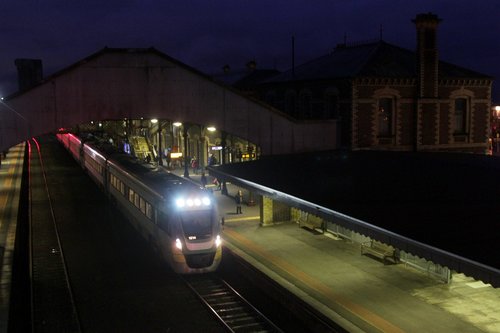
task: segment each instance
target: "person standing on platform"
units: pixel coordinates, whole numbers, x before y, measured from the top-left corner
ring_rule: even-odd
[[[198,168],[198,161],[196,157],[193,157],[191,160],[191,166],[193,170],[193,173],[196,174],[197,174]]]
[[[243,200],[242,191],[240,190],[239,189],[235,197],[236,205],[236,214],[242,214],[242,207],[241,207]]]
[[[204,172],[202,172],[200,180],[203,187],[204,188],[206,188],[207,183],[207,179]]]
[[[171,154],[169,150],[166,155],[166,159],[167,167],[170,171],[171,158]]]

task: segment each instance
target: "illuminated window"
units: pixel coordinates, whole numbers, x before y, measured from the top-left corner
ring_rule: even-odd
[[[145,200],[141,197],[140,198],[140,209],[143,214],[146,214],[146,204]]]
[[[382,137],[387,137],[392,136],[393,132],[393,125],[392,127],[393,119],[393,100],[390,98],[380,98],[378,104],[378,135]]]
[[[454,120],[454,133],[459,134],[466,134],[467,130],[467,124],[468,106],[468,102],[466,98],[457,98],[456,100],[455,98]]]
[[[146,216],[151,220],[153,220],[153,212],[152,205],[146,202]]]
[[[129,201],[132,203],[134,203],[134,194],[135,194],[133,190],[131,189],[129,189]]]

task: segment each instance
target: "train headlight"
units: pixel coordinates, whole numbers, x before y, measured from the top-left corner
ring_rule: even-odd
[[[203,206],[206,207],[211,205],[211,199],[208,197],[197,197],[185,198],[181,197],[176,199],[175,203],[176,207],[180,209],[184,209],[195,208]]]
[[[221,237],[219,236],[221,235],[217,235],[215,239],[215,243],[216,247],[219,247],[221,245],[222,241]]]
[[[177,249],[182,250],[182,244],[179,238],[178,237],[175,241],[175,245]]]
[[[177,207],[181,208],[185,206],[186,204],[185,200],[181,198],[180,198],[176,200],[176,203]]]

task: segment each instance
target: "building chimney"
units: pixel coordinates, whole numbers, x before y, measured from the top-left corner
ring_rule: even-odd
[[[39,59],[16,59],[15,64],[17,68],[18,74],[18,87],[19,91],[23,91],[28,89],[38,84],[42,81],[43,77],[42,66],[42,61]]]
[[[424,97],[433,98],[438,97],[438,67],[439,59],[437,47],[437,27],[441,20],[435,14],[429,13],[424,14],[418,14],[412,22],[415,23],[417,32],[417,78],[419,89],[419,97]]]

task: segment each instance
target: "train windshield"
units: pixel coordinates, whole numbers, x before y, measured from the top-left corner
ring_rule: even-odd
[[[211,215],[208,211],[193,211],[180,214],[180,218],[182,225],[183,230],[185,234],[186,239],[192,241],[205,239],[210,238],[212,234]]]

